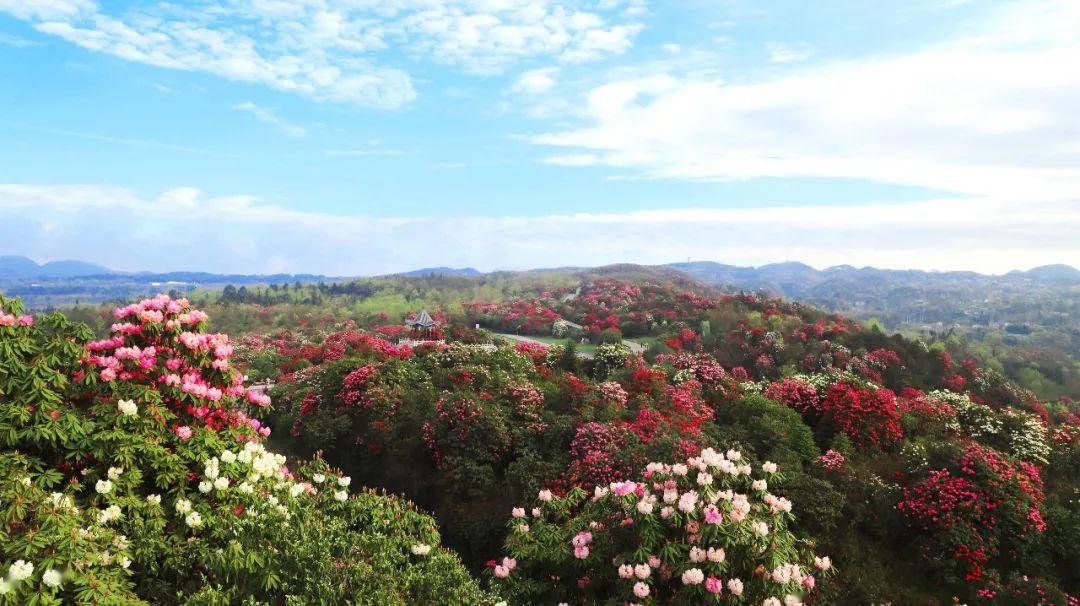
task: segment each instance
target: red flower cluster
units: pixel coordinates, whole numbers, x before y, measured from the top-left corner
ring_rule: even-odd
[[[628,428],[624,425],[589,422],[579,426],[570,447],[570,452],[573,458],[568,476],[571,485],[582,486],[604,486],[625,476],[640,466],[638,462],[625,460],[626,444],[632,437]]]
[[[698,335],[688,328],[683,328],[676,337],[665,340],[665,344],[674,351],[680,352],[686,350],[692,351],[700,349],[701,345],[701,339]]]
[[[365,403],[364,391],[378,372],[377,367],[373,364],[368,364],[357,369],[347,375],[344,381],[342,390],[339,394],[340,399],[347,405],[352,406],[361,403]]]
[[[903,431],[894,393],[887,389],[859,389],[847,383],[838,383],[829,387],[820,405],[820,410],[824,420],[831,423],[835,430],[846,434],[856,445],[880,447],[903,440]]]
[[[949,403],[928,398],[922,391],[908,387],[902,390],[897,402],[903,413],[916,415],[927,419],[946,418],[956,417],[956,409]]]
[[[953,469],[932,470],[927,477],[905,490],[903,499],[896,506],[912,523],[926,533],[928,540],[923,553],[928,557],[940,557],[955,563],[969,582],[981,581],[985,573],[984,568],[991,558],[1001,555],[1004,541],[1021,541],[1031,532],[1042,532],[1046,528],[1040,509],[1043,500],[1042,483],[1038,471],[1033,465],[1022,462],[1013,463],[1002,453],[975,443],[967,443]],[[1015,556],[1011,548],[1006,555]]]
[[[763,391],[766,397],[780,402],[802,413],[817,410],[821,401],[816,387],[800,379],[789,377],[772,383]]]

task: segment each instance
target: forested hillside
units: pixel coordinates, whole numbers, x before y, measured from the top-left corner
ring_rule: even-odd
[[[951,342],[910,339],[800,304],[746,294],[724,294],[675,272],[624,266],[589,272],[381,278],[340,284],[236,289],[198,295],[211,316],[186,312],[182,320],[143,311],[102,314],[94,307],[69,310],[107,336],[84,361],[98,386],[139,379],[125,364],[173,364],[160,348],[201,347],[183,321],[229,333],[228,362],[197,362],[199,368],[235,367],[261,385],[242,407],[250,426],[270,435],[268,447],[351,477],[356,484],[401,494],[435,516],[444,540],[475,578],[453,590],[463,595],[482,590],[509,604],[684,604],[708,601],[756,604],[1077,604],[1080,563],[1080,410],[1071,400],[1043,400]],[[163,369],[161,388],[144,382],[136,402],[214,398],[211,384]],[[194,401],[179,410],[219,433],[238,403]],[[405,322],[425,309],[438,325],[416,330]],[[196,473],[172,488],[182,495],[201,491]],[[49,424],[35,411],[14,416],[15,423]],[[48,483],[76,477],[59,467]],[[12,311],[9,329],[18,330],[23,321]]]

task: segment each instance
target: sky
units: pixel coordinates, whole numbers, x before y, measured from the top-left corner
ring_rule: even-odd
[[[1072,0],[911,0],[872,3],[859,0],[216,0],[160,3],[101,0],[0,0],[0,254],[21,254],[37,260],[80,259],[122,270],[368,275],[444,265],[485,270],[709,260],[744,266],[798,260],[820,268],[838,264],[998,273],[1057,262],[1080,266],[1080,2]]]

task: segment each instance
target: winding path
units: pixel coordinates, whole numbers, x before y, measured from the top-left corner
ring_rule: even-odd
[[[515,341],[536,343],[550,347],[550,344],[527,336],[505,333],[493,333],[493,335]],[[642,354],[646,351],[647,347],[643,344],[634,341],[624,340],[622,342],[629,349],[632,354]],[[576,352],[579,357],[590,359],[594,357],[594,353],[579,351]]]

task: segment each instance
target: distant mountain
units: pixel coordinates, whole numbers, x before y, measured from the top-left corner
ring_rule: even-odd
[[[969,271],[949,271],[895,270],[843,265],[818,270],[806,264],[794,262],[769,264],[756,267],[741,267],[706,261],[668,264],[664,266],[681,271],[706,283],[753,290],[765,290],[773,294],[796,298],[806,297],[822,290],[831,290],[840,286],[852,287],[857,283],[862,290],[872,286],[891,287],[902,285],[922,287],[929,285],[949,286],[1010,285],[1017,286],[1040,282],[1061,285],[1080,284],[1080,270],[1067,265],[1048,265],[1025,271],[1014,271],[1001,276],[981,274]]]
[[[104,266],[78,261],[70,260],[52,261],[39,265],[33,260],[23,256],[0,256],[0,278],[15,279],[50,278],[66,278],[114,273]]]
[[[443,266],[439,267],[423,268],[393,275],[412,277],[423,277],[433,275],[468,276],[475,276],[481,273],[473,267],[459,268],[452,268]]]
[[[1062,264],[1053,264],[1034,268],[1025,272],[1021,271],[1017,271],[1009,272],[1008,276],[1025,276],[1039,280],[1057,282],[1080,283],[1080,270],[1070,266]]]
[[[1067,265],[1049,265],[1002,275],[986,275],[968,271],[937,272],[914,270],[894,270],[844,265],[819,270],[800,263],[782,263],[751,267],[739,267],[711,262],[690,262],[667,265],[709,285],[728,290],[762,291],[771,295],[799,301],[859,319],[877,319],[893,330],[946,332],[958,328],[975,335],[995,335],[1005,343],[1057,347],[1080,357],[1080,270]]]
[[[219,289],[231,284],[237,286],[260,284],[283,284],[323,282],[343,279],[311,274],[217,274],[197,271],[153,272],[119,272],[100,265],[78,261],[52,261],[40,265],[25,256],[0,256],[0,293],[20,297],[27,306],[37,309],[79,302],[88,303],[107,301],[121,301],[166,291],[189,292],[198,288]]]
[[[0,256],[0,278],[27,278],[35,276],[40,268],[37,263],[28,258],[20,256]]]

